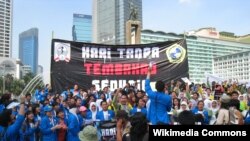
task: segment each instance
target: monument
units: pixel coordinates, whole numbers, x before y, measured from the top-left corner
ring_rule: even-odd
[[[132,0],[130,0],[129,4],[130,14],[128,21],[126,23],[126,44],[140,44],[141,40],[141,23],[138,19],[138,9],[134,4]]]

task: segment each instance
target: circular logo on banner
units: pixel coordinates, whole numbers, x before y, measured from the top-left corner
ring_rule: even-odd
[[[185,60],[186,55],[186,51],[182,46],[178,44],[175,44],[173,45],[168,48],[167,47],[166,53],[167,57],[169,61],[169,62],[174,63],[179,63],[183,62],[184,58]]]
[[[55,46],[54,51],[54,59],[56,62],[60,61],[64,61],[69,62],[70,60],[70,44],[68,43],[60,43],[56,42],[54,46]]]

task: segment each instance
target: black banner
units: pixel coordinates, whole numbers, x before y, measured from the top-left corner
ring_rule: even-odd
[[[67,87],[73,87],[74,84],[78,84],[80,88],[88,88],[95,83],[97,90],[106,86],[110,86],[111,90],[124,87],[127,81],[132,84],[136,81],[140,89],[144,89],[144,85],[149,63],[150,61],[153,65],[152,74],[152,81],[162,80],[166,82],[184,77],[188,77],[188,64],[186,42],[185,40],[170,41],[150,44],[134,45],[109,45],[74,42],[56,39],[52,39],[51,62],[51,82],[53,90],[57,92],[62,92]]]

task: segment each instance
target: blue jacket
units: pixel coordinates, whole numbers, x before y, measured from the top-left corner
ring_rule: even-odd
[[[150,85],[150,80],[148,79],[146,79],[145,84],[145,89],[151,102],[150,101],[150,106],[148,111],[147,112],[147,116],[148,120],[153,124],[151,125],[155,125],[158,123],[170,124],[170,120],[167,111],[168,113],[171,109],[172,105],[172,101],[170,96],[165,94],[164,92],[153,92]]]
[[[79,114],[77,115],[79,120],[79,125],[81,131],[83,129],[86,118],[81,116],[81,114]]]
[[[53,141],[57,140],[57,136],[56,131],[52,131],[51,128],[55,126],[57,123],[57,122],[56,118],[52,117],[53,121],[54,122],[50,121],[50,120],[48,116],[44,116],[41,121],[40,126],[40,130],[42,134],[42,140],[45,141]]]
[[[0,114],[5,108],[4,104],[0,104]]]
[[[67,108],[63,107],[62,109],[63,109],[66,121],[67,119],[68,121],[69,115],[69,110]]]
[[[16,121],[13,123],[15,124],[13,124],[8,127],[7,128],[6,133],[5,131],[4,139],[8,140],[9,141],[16,141],[20,139],[18,137],[19,133],[19,129],[20,129],[25,118],[26,117],[22,115],[18,115]],[[0,126],[0,133],[3,133],[5,129],[3,128],[5,127]],[[6,140],[2,140],[0,137],[0,141],[4,141]]]
[[[79,120],[76,116],[71,113],[69,113],[68,120],[68,129],[67,140],[70,141],[80,141],[78,137],[78,134],[80,130]]]
[[[204,120],[205,121],[201,123],[204,125],[208,125],[210,120],[208,115],[208,111],[207,110],[203,110]],[[198,108],[197,107],[193,109],[192,112],[194,114],[200,114],[198,112]]]
[[[19,131],[20,137],[20,141],[26,141],[28,139],[30,141],[36,141],[35,136],[35,132],[37,128],[33,127],[32,129],[29,124],[28,126],[26,122],[25,125],[24,123],[22,127]]]
[[[137,114],[137,107],[135,107],[131,110],[130,111],[130,115],[133,116],[136,112]],[[141,110],[141,114],[142,113],[146,116],[147,116],[147,112],[146,108],[142,108]]]
[[[99,119],[101,121],[105,121],[105,120],[104,116],[103,111],[99,111],[98,113],[97,111],[96,119]],[[108,120],[112,120],[113,119],[115,115],[113,111],[112,110],[108,110],[108,115],[109,113],[108,118]]]
[[[92,119],[92,113],[89,109],[87,112],[87,119]]]

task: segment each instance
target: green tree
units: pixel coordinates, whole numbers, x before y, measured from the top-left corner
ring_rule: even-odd
[[[4,78],[5,82],[5,90],[10,91],[13,84],[14,78],[12,74],[6,74]]]
[[[27,84],[35,77],[33,73],[29,72],[31,73],[27,73],[23,78],[23,79],[25,83],[26,84]]]
[[[13,94],[18,95],[20,95],[25,86],[25,84],[24,80],[20,79],[14,79],[13,83],[12,84],[11,90],[10,90]]]

